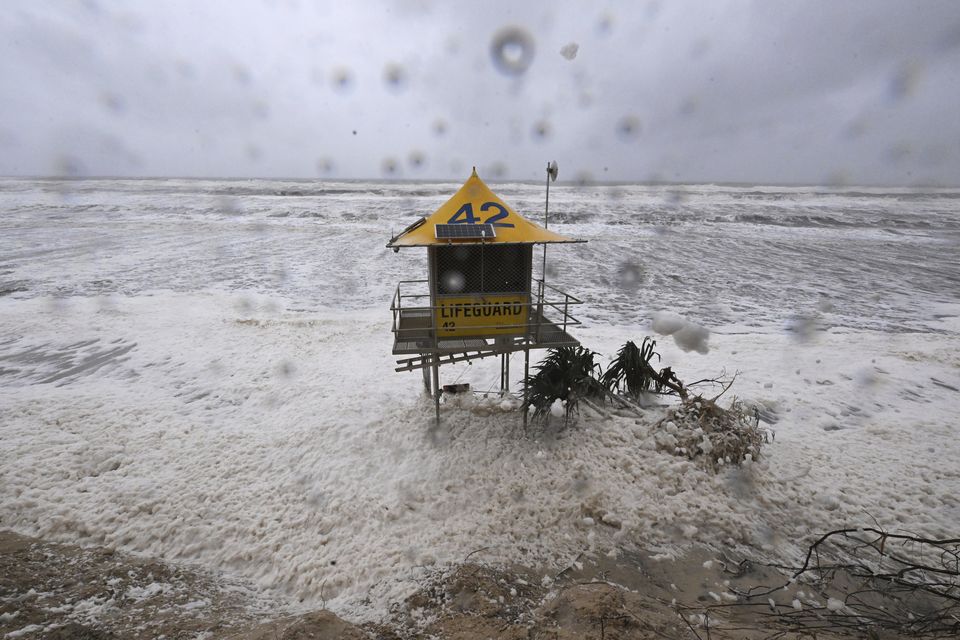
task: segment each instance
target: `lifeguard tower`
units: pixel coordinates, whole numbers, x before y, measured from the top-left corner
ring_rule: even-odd
[[[387,248],[426,247],[428,279],[399,281],[391,306],[394,339],[393,354],[399,356],[396,371],[422,370],[426,389],[432,393],[439,422],[440,365],[501,355],[501,391],[509,391],[509,362],[511,353],[524,351],[524,378],[529,375],[529,350],[580,344],[567,330],[580,323],[569,311],[583,302],[545,282],[546,244],[582,242],[557,234],[522,217],[488,188],[474,170],[467,182],[433,214],[419,219],[389,241]],[[543,245],[544,276],[533,279],[533,246]],[[549,205],[549,181],[556,178],[556,163],[548,164],[547,201]]]

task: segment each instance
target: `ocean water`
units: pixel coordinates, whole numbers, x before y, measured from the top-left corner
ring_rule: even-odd
[[[667,309],[714,329],[804,330],[806,326],[861,328],[895,332],[938,330],[938,311],[960,300],[960,191],[868,188],[607,185],[575,186],[556,184],[551,189],[550,227],[589,243],[550,248],[547,279],[585,301],[579,314],[586,323],[638,324]],[[460,185],[448,183],[327,182],[258,180],[2,180],[0,187],[0,294],[20,297],[128,295],[144,291],[240,290],[283,296],[304,309],[387,309],[397,280],[423,278],[426,261],[422,248],[393,253],[384,247],[391,235],[441,205]],[[491,187],[520,213],[542,223],[544,212],[544,185],[494,182]]]

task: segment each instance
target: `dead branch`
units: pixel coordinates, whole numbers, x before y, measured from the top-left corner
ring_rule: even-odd
[[[960,538],[939,539],[886,531],[877,526],[838,529],[822,534],[808,548],[801,566],[790,568],[790,580],[776,588],[758,587],[737,591],[740,602],[694,607],[678,607],[679,612],[732,612],[739,608],[748,609],[765,619],[772,629],[784,632],[813,635],[822,631],[858,637],[877,637],[884,634],[894,634],[898,637],[933,639],[960,637]],[[773,606],[776,595],[799,582],[811,591],[811,598],[805,598],[798,608],[787,605]]]

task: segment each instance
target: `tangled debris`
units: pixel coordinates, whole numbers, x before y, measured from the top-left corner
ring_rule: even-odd
[[[720,396],[711,399],[699,396],[685,400],[677,407],[669,410],[666,416],[655,425],[655,439],[659,450],[692,459],[700,459],[711,469],[715,471],[724,466],[748,464],[759,458],[762,445],[769,440],[769,432],[759,426],[759,419],[753,409],[735,399],[727,409],[719,406],[716,401]]]
[[[738,596],[735,601],[702,607],[679,605],[678,609],[686,620],[713,621],[708,630],[718,637],[725,632],[739,633],[745,626],[756,625],[758,620],[768,628],[770,638],[911,638],[934,640],[960,637],[960,538],[932,539],[905,533],[889,532],[878,526],[839,529],[822,534],[809,547],[801,567],[768,566],[791,572],[790,581],[780,585],[730,589]]]

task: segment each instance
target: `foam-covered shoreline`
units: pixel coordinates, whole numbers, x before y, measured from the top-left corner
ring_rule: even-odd
[[[224,570],[254,581],[272,592],[356,618],[371,617],[410,593],[425,572],[486,547],[476,560],[559,567],[583,551],[608,554],[637,543],[654,553],[677,556],[686,545],[717,545],[792,562],[809,535],[838,526],[872,523],[945,537],[960,519],[956,490],[960,471],[945,462],[959,454],[952,427],[958,347],[956,335],[823,331],[809,344],[782,333],[714,333],[709,354],[684,353],[665,337],[659,343],[665,361],[687,380],[740,371],[731,393],[766,406],[777,437],[750,468],[711,474],[693,463],[655,450],[651,429],[663,410],[651,409],[644,418],[584,415],[573,429],[522,432],[517,414],[492,405],[482,411],[445,407],[441,428],[432,426],[430,404],[419,399],[419,376],[390,373],[389,324],[379,311],[306,313],[286,311],[283,301],[230,294],[155,294],[128,298],[4,301],[3,328],[33,327],[14,343],[21,354],[35,346],[3,387],[5,459],[0,469],[3,527],[53,540],[99,544]],[[582,342],[606,355],[643,328],[595,327],[581,331]],[[135,345],[121,355],[52,382],[36,384],[50,366],[62,371],[72,344],[75,358],[92,360],[120,345]],[[489,363],[462,369],[477,389],[497,375]]]

